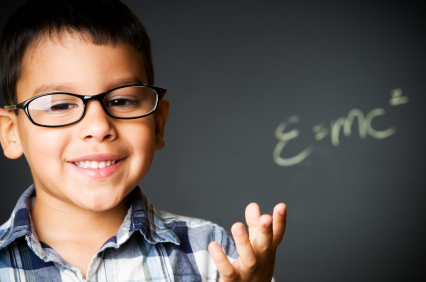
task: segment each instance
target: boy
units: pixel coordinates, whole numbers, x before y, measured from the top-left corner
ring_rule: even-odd
[[[258,206],[253,203],[246,208],[246,220],[251,234],[247,234],[242,223],[235,223],[231,229],[235,241],[221,228],[209,222],[156,211],[137,186],[148,171],[155,151],[164,147],[164,127],[167,120],[169,104],[164,97],[166,90],[155,86],[149,39],[140,20],[119,0],[39,0],[27,0],[9,18],[0,40],[1,56],[1,82],[6,108],[0,110],[0,140],[5,155],[12,159],[25,155],[30,167],[34,183],[20,198],[9,220],[0,229],[0,281],[204,281],[213,280],[232,281],[271,281],[273,272],[276,250],[284,234],[286,210],[284,203],[275,207],[273,217],[260,214]]]

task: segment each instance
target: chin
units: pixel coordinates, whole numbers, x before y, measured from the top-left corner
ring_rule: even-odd
[[[88,193],[83,195],[77,199],[76,199],[75,203],[82,208],[95,212],[102,212],[110,210],[114,208],[119,205],[128,194],[123,191],[109,191],[106,188],[105,190]]]
[[[84,203],[80,204],[80,207],[88,211],[94,212],[98,212],[98,213],[107,211],[112,209],[116,207],[119,203],[113,202],[107,202],[105,203]]]

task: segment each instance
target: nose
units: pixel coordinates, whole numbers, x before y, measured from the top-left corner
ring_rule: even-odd
[[[80,128],[79,135],[80,139],[84,141],[94,141],[98,142],[114,140],[117,136],[117,132],[111,120],[112,118],[107,115],[99,101],[92,100],[88,102],[84,116],[79,123]]]

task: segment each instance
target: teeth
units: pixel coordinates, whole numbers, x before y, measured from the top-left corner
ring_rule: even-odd
[[[116,163],[116,161],[103,161],[99,162],[95,161],[81,161],[79,162],[75,162],[74,164],[79,167],[84,168],[100,169],[103,168],[107,167]]]

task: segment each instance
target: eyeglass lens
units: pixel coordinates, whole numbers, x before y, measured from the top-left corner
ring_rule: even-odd
[[[81,98],[67,94],[53,94],[39,97],[29,103],[28,108],[29,114],[35,123],[48,126],[58,126],[76,122],[81,116],[84,109],[84,104]],[[104,98],[103,103],[108,113],[115,117],[122,118],[134,118],[146,115],[150,113],[155,109],[158,97],[155,91],[151,88],[140,86],[133,86],[131,87],[126,87],[115,90],[107,94]]]

